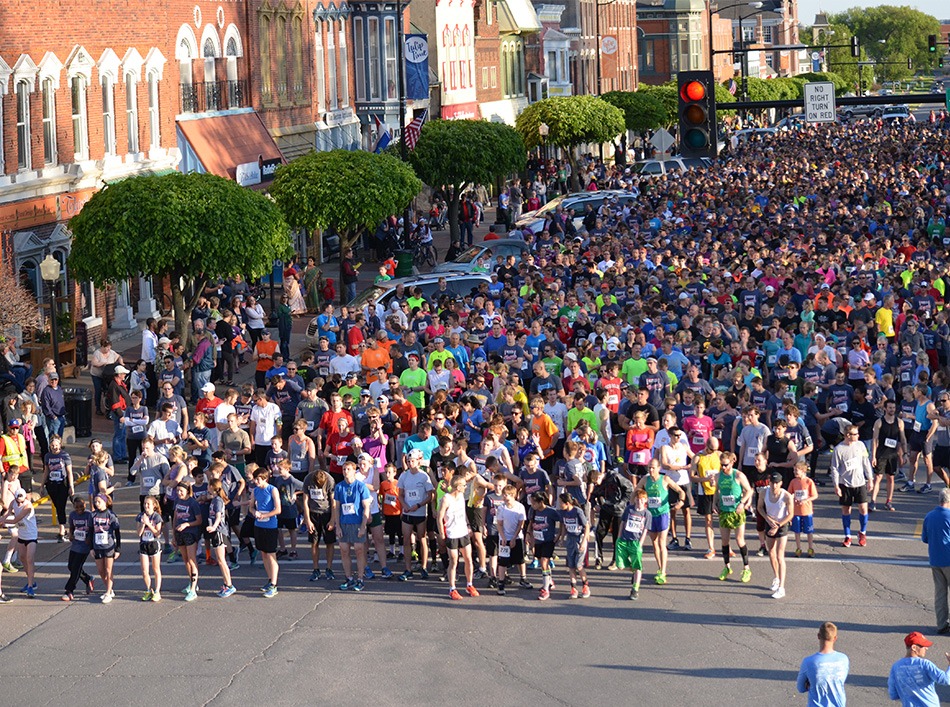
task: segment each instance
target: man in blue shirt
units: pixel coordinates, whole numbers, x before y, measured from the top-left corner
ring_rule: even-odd
[[[926,650],[934,644],[925,638],[920,632],[912,632],[905,637],[904,642],[907,649],[906,655],[892,666],[888,679],[888,692],[891,700],[900,700],[903,707],[939,707],[940,701],[935,689],[935,684],[950,685],[950,668],[946,671],[942,671],[932,662],[926,659]],[[950,653],[944,653],[944,654],[950,664]]]
[[[825,622],[820,627],[818,633],[819,651],[803,659],[797,679],[797,688],[799,693],[808,693],[808,707],[844,707],[846,703],[845,684],[849,671],[849,659],[845,654],[835,651],[834,647],[837,637],[837,626],[831,622]]]
[[[950,489],[944,488],[941,492],[939,498],[940,505],[928,513],[923,520],[921,538],[928,546],[929,563],[931,567],[934,585],[935,607],[937,622],[937,633],[943,635],[950,634],[950,612],[948,612],[948,590],[950,590]]]

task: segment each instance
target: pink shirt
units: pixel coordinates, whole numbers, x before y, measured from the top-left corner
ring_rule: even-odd
[[[687,418],[683,421],[682,428],[687,436],[691,450],[695,453],[698,453],[704,449],[706,444],[714,429],[714,423],[711,417],[704,415],[702,417],[692,416]]]

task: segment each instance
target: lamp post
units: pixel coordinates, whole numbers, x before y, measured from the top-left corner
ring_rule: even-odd
[[[406,109],[405,62],[405,41],[403,8],[405,3],[401,0],[396,0],[397,39],[398,43],[397,52],[398,99],[400,134],[400,156],[403,163],[408,163],[408,148],[405,140],[406,116]],[[410,205],[406,204],[403,214],[403,241],[408,244],[408,235],[410,231]]]
[[[61,264],[48,252],[44,259],[39,266],[41,277],[47,284],[49,288],[51,320],[51,337],[53,352],[54,369],[59,373],[59,355],[58,322],[56,296],[56,287],[61,275]]]
[[[539,125],[539,131],[540,139],[542,146],[542,156],[545,161],[547,159],[546,144],[546,140],[549,133],[549,127],[546,123],[542,122]]]

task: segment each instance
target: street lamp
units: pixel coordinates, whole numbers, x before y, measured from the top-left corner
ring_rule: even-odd
[[[542,146],[542,154],[544,159],[547,160],[546,145],[546,140],[549,133],[549,127],[546,123],[542,122],[539,125],[539,131],[540,139]]]
[[[58,323],[56,296],[56,287],[61,275],[61,264],[49,252],[39,266],[41,277],[49,286],[50,305],[51,317],[51,337],[53,352],[54,369],[58,372],[59,358]]]

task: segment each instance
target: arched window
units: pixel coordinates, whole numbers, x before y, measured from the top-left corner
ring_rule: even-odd
[[[57,164],[57,158],[55,96],[55,85],[52,78],[45,78],[42,82],[41,90],[42,94],[43,112],[44,163],[48,165]]]
[[[288,42],[287,29],[287,19],[283,16],[278,16],[276,24],[276,42],[275,47],[276,51],[277,73],[277,92],[280,97],[286,96],[288,84],[288,73],[286,57],[286,47]]]
[[[70,80],[72,128],[73,130],[75,161],[89,160],[88,144],[87,119],[86,83],[83,75],[75,75]]]
[[[149,135],[150,148],[154,149],[160,147],[160,123],[159,94],[159,76],[157,70],[149,71],[147,78],[148,86]]]
[[[114,77],[110,74],[104,74],[101,78],[104,155],[116,155],[115,107],[114,106],[114,86],[115,82]]]
[[[299,16],[295,16],[292,21],[292,33],[291,42],[293,58],[293,89],[294,97],[298,99],[303,98],[304,84],[303,32],[303,19]]]
[[[265,102],[272,102],[273,88],[272,83],[271,60],[271,39],[270,37],[271,25],[270,17],[266,15],[261,15],[259,20],[260,24],[260,37],[261,85],[262,97]]]
[[[16,83],[16,124],[18,167],[21,171],[30,170],[32,166],[31,132],[30,123],[30,81],[21,80]]]
[[[126,116],[128,140],[128,154],[136,154],[139,150],[139,135],[138,106],[137,89],[135,77],[130,71],[125,76],[126,106]]]

